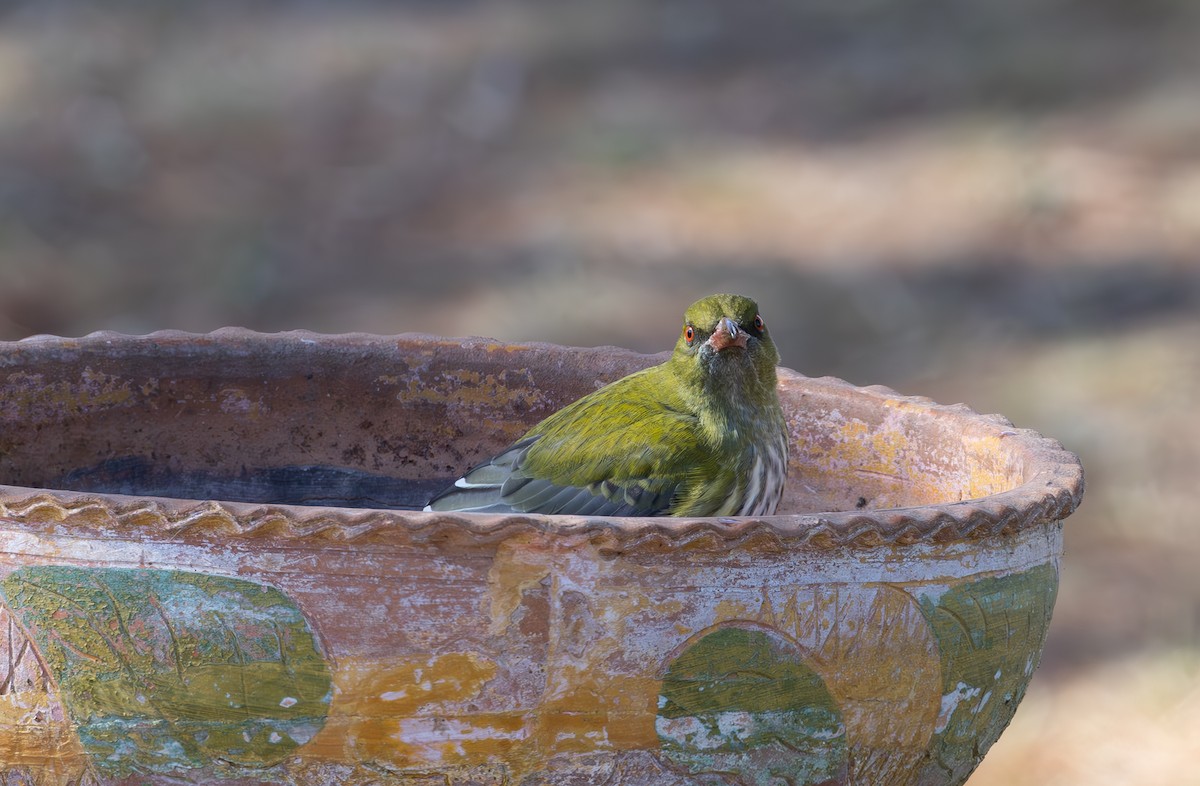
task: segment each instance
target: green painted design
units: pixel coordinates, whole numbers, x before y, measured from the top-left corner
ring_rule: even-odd
[[[108,774],[165,773],[207,766],[230,769],[274,765],[314,735],[323,725],[330,699],[331,674],[299,609],[276,588],[233,578],[176,571],[53,567],[22,567],[0,582],[5,599],[30,632],[58,686],[82,742],[97,767]]]
[[[802,662],[803,654],[779,635],[762,630],[729,627],[716,630],[697,641],[670,664],[661,689],[656,727],[665,759],[692,774],[737,773],[739,783],[761,786],[780,783],[801,784],[845,783],[847,775],[847,747],[841,713],[821,677]]]
[[[919,603],[939,644],[943,689],[941,710],[931,745],[932,759],[928,767],[952,774],[953,783],[968,776],[1011,720],[1036,666],[1050,620],[1058,585],[1057,568],[1047,563],[1024,572],[1000,577],[991,577],[947,588],[931,588],[918,593]]]

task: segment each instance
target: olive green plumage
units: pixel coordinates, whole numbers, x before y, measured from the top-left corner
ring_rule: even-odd
[[[660,365],[631,374],[576,401],[542,421],[508,449],[469,472],[432,500],[426,510],[640,516],[771,515],[777,507],[786,474],[787,446],[785,424],[776,389],[777,350],[753,299],[722,293],[695,302],[685,313],[683,329],[670,358]]]

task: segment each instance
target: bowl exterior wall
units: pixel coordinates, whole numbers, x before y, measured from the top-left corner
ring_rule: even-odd
[[[1038,661],[1057,589],[1062,526],[1051,521],[998,542],[963,542],[831,551],[790,550],[779,540],[750,539],[729,550],[701,541],[692,548],[617,550],[605,537],[524,531],[483,544],[387,545],[386,538],[358,547],[247,536],[193,542],[114,535],[98,538],[0,528],[0,662],[7,690],[0,694],[0,757],[10,773],[47,767],[99,783],[178,778],[207,783],[358,783],[366,773],[390,773],[416,783],[704,783],[706,773],[735,773],[743,783],[961,784],[1010,720]],[[194,699],[217,688],[220,701]]]

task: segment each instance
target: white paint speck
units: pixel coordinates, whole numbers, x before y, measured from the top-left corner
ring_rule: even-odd
[[[285,708],[289,708],[294,706],[299,702],[296,698],[288,696],[284,698],[279,702],[279,706]]]
[[[490,727],[479,727],[451,719],[407,718],[399,721],[397,732],[389,737],[416,749],[417,755],[426,762],[433,764],[440,763],[447,756],[461,756],[463,749],[462,742],[485,740],[522,740],[526,734],[524,730],[502,732]]]
[[[288,733],[288,736],[297,743],[301,745],[306,744],[318,731],[319,727],[311,725],[304,725],[292,728]],[[351,745],[356,744],[357,740],[350,738]]]
[[[969,700],[981,695],[982,689],[970,686],[961,681],[952,692],[943,695],[940,710],[935,730],[935,734],[944,731],[956,709],[961,702]]]

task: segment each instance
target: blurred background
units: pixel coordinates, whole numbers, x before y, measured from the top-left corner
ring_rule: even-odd
[[[1067,523],[1062,590],[1041,669],[1012,725],[971,780],[971,786],[1200,783],[1200,548],[1194,504],[1200,461],[1200,4],[1179,0],[917,0],[652,1],[146,2],[77,3],[0,1],[0,337],[241,325],[262,330],[421,332],[662,350],[674,343],[683,308],[700,295],[729,289],[758,297],[788,367],[998,412],[1059,439],[1081,455],[1089,476],[1085,504]]]

